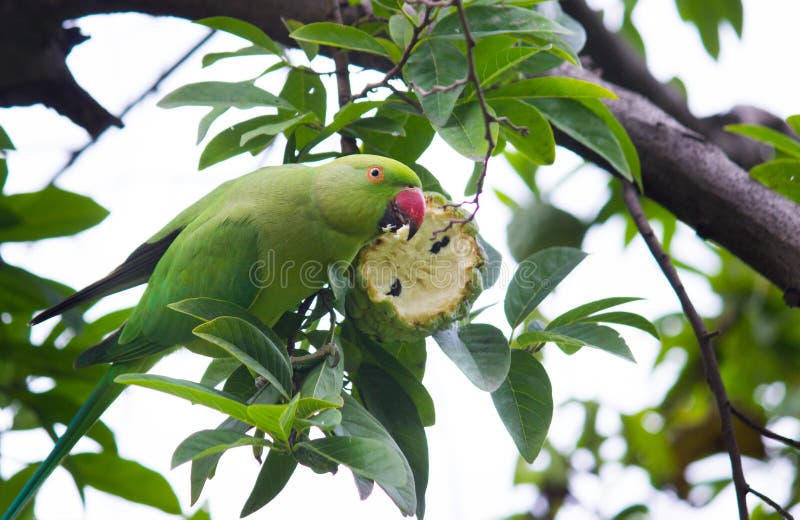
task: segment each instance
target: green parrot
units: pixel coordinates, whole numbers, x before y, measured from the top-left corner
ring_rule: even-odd
[[[78,305],[147,282],[147,288],[125,324],[97,345],[81,353],[74,364],[77,368],[106,362],[112,365],[52,449],[1,519],[12,520],[21,512],[47,477],[124,389],[113,381],[120,374],[146,371],[175,347],[192,342],[195,321],[168,308],[168,304],[195,297],[210,297],[239,304],[269,326],[327,282],[328,264],[351,261],[363,245],[384,230],[396,231],[407,224],[409,240],[424,220],[425,204],[417,174],[400,162],[373,155],[349,155],[320,166],[292,165],[264,168],[225,183],[189,207],[136,250],[110,274],[32,318],[32,326]]]

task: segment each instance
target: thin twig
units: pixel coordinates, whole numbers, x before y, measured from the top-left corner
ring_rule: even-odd
[[[748,491],[759,498],[770,506],[784,518],[788,520],[794,520],[794,517],[785,509],[772,499],[766,495],[748,486]]]
[[[410,5],[423,5],[429,8],[451,7],[455,3],[451,0],[406,0],[406,3]]]
[[[211,31],[200,40],[169,68],[163,72],[149,88],[143,92],[126,106],[118,116],[121,121],[130,111],[152,93],[156,91],[164,81],[170,76],[204,45],[212,38],[216,31]],[[53,175],[50,181],[51,185],[75,163],[79,157],[98,141],[105,132],[102,132],[91,139],[79,149],[71,153],[70,157],[66,163]]]
[[[740,452],[733,429],[733,423],[729,398],[720,374],[719,368],[713,348],[710,342],[711,335],[689,297],[675,268],[654,233],[643,211],[636,188],[629,182],[623,179],[623,199],[640,233],[679,300],[685,315],[689,321],[699,344],[706,380],[715,398],[718,411],[720,416],[722,436],[731,461],[732,475],[736,492],[740,520],[749,520],[746,498],[749,487],[745,479]]]
[[[482,169],[476,183],[476,191],[472,200],[466,202],[475,206],[469,216],[463,219],[453,219],[443,228],[433,231],[432,240],[436,239],[438,235],[447,231],[457,224],[465,224],[473,221],[480,207],[480,197],[482,193],[488,168],[488,164],[496,145],[491,126],[497,119],[491,112],[486,101],[481,84],[476,72],[474,57],[475,40],[470,30],[462,0],[452,0],[452,4],[456,7],[464,34],[468,69],[466,78],[472,83],[475,89],[475,94],[483,115],[485,132],[485,138],[487,142],[487,149],[483,160]]]
[[[349,78],[349,60],[345,51],[337,49],[332,49],[332,55],[334,60],[337,80],[338,98],[339,107],[342,108],[348,103],[351,98],[351,90]],[[359,152],[354,138],[342,135],[340,142],[341,150],[343,154],[353,154]],[[330,0],[334,22],[340,25],[344,25],[340,7],[339,0]]]
[[[731,412],[743,423],[763,436],[777,441],[796,449],[800,449],[800,441],[788,438],[778,434],[758,424],[732,405],[731,406]]]
[[[427,7],[423,13],[423,17],[419,25],[415,25],[410,40],[404,49],[400,59],[392,68],[388,70],[384,76],[380,81],[366,85],[358,95],[352,96],[350,101],[365,97],[371,92],[382,87],[388,88],[399,97],[416,108],[421,111],[421,106],[404,93],[398,90],[388,82],[392,79],[402,70],[409,58],[412,50],[415,46],[424,30],[431,24],[432,20],[430,15],[432,8]]]
[[[434,85],[429,89],[424,89],[413,83],[408,84],[410,87],[417,92],[420,96],[425,97],[438,93],[443,93],[452,91],[470,82],[470,77],[466,77],[447,85]]]

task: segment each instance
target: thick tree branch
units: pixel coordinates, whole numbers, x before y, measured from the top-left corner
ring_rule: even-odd
[[[64,29],[64,22],[89,15],[129,12],[136,12],[158,16],[174,16],[192,20],[222,15],[240,18],[260,27],[273,38],[287,44],[292,44],[281,18],[296,19],[303,22],[324,21],[329,10],[328,0],[268,0],[261,2],[245,0],[102,0],[0,0],[0,106],[23,106],[41,103],[54,109],[88,131],[94,138],[110,126],[123,126],[119,118],[109,113],[76,83],[64,62],[72,47],[86,39],[77,28]],[[354,62],[365,67],[384,69],[392,65],[389,61],[380,57],[362,54],[356,56]],[[349,23],[367,14],[362,6],[344,6],[341,11],[344,22]]]
[[[644,60],[619,34],[611,32],[605,27],[601,13],[590,8],[584,0],[560,0],[563,10],[582,24],[587,33],[587,42],[584,52],[602,71],[603,77],[609,81],[643,95],[683,125],[703,135],[723,150],[734,162],[748,169],[764,160],[768,148],[754,140],[726,132],[723,127],[728,124],[743,123],[764,125],[788,134],[791,130],[782,119],[759,108],[748,106],[736,106],[727,113],[705,118],[697,118],[690,111],[685,99],[672,87],[657,80],[649,70]]]
[[[628,132],[640,155],[645,195],[667,208],[681,220],[694,228],[701,237],[715,242],[729,250],[783,290],[787,304],[800,307],[800,206],[751,179],[746,171],[733,162],[716,146],[680,124],[642,96],[601,80],[590,71],[562,65],[552,73],[595,82],[615,92],[620,98],[606,103]],[[575,141],[559,133],[558,142],[610,170],[604,161]]]

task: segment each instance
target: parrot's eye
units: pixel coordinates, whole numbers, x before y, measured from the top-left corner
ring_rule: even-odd
[[[381,182],[384,178],[384,174],[383,169],[379,166],[372,166],[367,169],[366,175],[369,180],[374,183]]]

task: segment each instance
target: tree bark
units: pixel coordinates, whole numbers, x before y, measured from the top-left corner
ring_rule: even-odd
[[[641,163],[644,194],[662,205],[695,230],[703,238],[717,243],[730,251],[783,290],[787,304],[800,307],[800,206],[755,181],[719,148],[694,131],[686,128],[643,96],[602,80],[590,71],[564,65],[553,71],[554,75],[572,77],[600,84],[619,95],[619,100],[610,100],[605,103],[627,131],[638,151]],[[559,143],[609,170],[614,171],[605,161],[562,133],[556,137]]]

